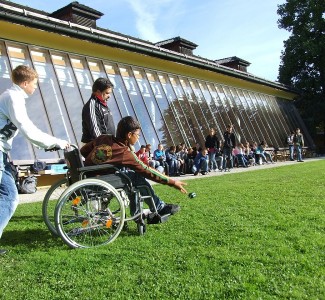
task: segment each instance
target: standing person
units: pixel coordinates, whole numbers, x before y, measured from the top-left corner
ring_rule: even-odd
[[[294,161],[294,141],[293,141],[295,133],[294,131],[291,131],[290,135],[287,138],[287,142],[289,149],[289,151],[290,161]]]
[[[227,125],[226,130],[224,133],[223,138],[224,142],[223,143],[223,147],[222,151],[223,155],[223,170],[226,171],[227,161],[229,162],[229,166],[228,170],[232,169],[233,167],[233,163],[232,152],[235,147],[235,136],[233,132],[233,126],[231,125]]]
[[[205,146],[208,150],[208,154],[209,160],[208,165],[209,163],[209,171],[215,171],[218,169],[215,157],[216,157],[216,153],[218,149],[219,151],[220,146],[220,142],[215,132],[215,130],[214,128],[210,128],[209,135],[208,134],[205,140]]]
[[[109,79],[105,78],[97,78],[92,87],[92,94],[89,100],[84,106],[82,110],[82,135],[81,142],[86,143],[91,141],[102,134],[115,134],[115,127],[114,122],[111,111],[108,107],[107,102],[112,92],[114,86]]]
[[[303,136],[300,131],[300,128],[297,128],[295,133],[293,139],[294,146],[296,151],[297,159],[298,162],[303,162],[302,157],[302,148],[304,145],[304,140]]]
[[[37,87],[38,75],[35,70],[27,66],[19,65],[12,72],[12,79],[13,83],[12,87],[6,90],[0,97],[0,237],[15,211],[18,204],[18,193],[8,160],[7,153],[12,149],[12,140],[19,131],[25,137],[34,145],[44,149],[58,148],[62,149],[70,147],[67,141],[56,138],[43,132],[36,127],[29,118],[26,110],[25,101],[28,95],[32,95]],[[1,249],[0,254],[5,254],[7,250]]]
[[[116,137],[109,135],[102,135],[82,147],[80,151],[85,159],[85,166],[107,163],[117,166],[123,166],[128,168],[124,171],[125,175],[129,177],[135,187],[146,185],[151,192],[157,210],[160,215],[173,214],[177,213],[181,208],[177,205],[164,203],[155,193],[150,183],[145,178],[153,181],[171,186],[179,190],[183,193],[187,193],[184,187],[186,183],[179,181],[177,181],[149,167],[139,160],[133,151],[130,150],[130,146],[132,146],[139,140],[141,126],[138,121],[129,116],[120,119],[117,128]],[[148,205],[152,209],[149,201]]]

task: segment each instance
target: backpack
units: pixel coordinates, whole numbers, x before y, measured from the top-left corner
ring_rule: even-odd
[[[27,177],[22,181],[19,192],[23,194],[28,194],[35,193],[37,190],[37,177],[32,175]]]

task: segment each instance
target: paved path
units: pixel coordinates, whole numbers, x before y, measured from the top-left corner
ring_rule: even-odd
[[[261,165],[245,168],[239,167],[241,168],[235,168],[230,171],[232,172],[221,172],[219,171],[215,172],[211,172],[206,175],[201,175],[195,176],[191,174],[186,175],[178,177],[175,177],[175,179],[184,180],[189,180],[214,176],[225,176],[229,174],[234,173],[247,172],[262,169],[263,169],[286,166],[286,165],[299,164],[295,161],[287,161],[283,162],[279,162],[272,164],[267,164]],[[32,194],[21,194],[19,195],[20,203],[23,203],[38,202],[43,200],[47,190],[46,188],[40,188],[36,193]],[[305,163],[306,163],[323,159],[324,161],[325,157],[318,157],[316,158],[311,158],[305,159]]]

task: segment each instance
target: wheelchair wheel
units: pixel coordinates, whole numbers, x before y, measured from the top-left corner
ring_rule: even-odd
[[[47,192],[44,198],[42,205],[42,213],[43,219],[46,225],[50,231],[53,235],[58,236],[58,234],[55,227],[54,217],[55,207],[62,193],[66,190],[68,186],[66,178],[63,178],[54,183]]]
[[[116,239],[123,227],[125,216],[125,208],[124,203],[118,191],[113,186],[106,182],[98,179],[85,179],[71,185],[61,196],[55,210],[55,225],[58,233],[66,244],[73,248],[89,248],[108,244],[112,242]]]

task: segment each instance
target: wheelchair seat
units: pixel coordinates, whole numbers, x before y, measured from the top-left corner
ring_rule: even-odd
[[[117,189],[122,189],[131,191],[132,187],[132,182],[127,176],[120,172],[119,168],[110,164],[97,165],[91,166],[84,166],[83,159],[80,153],[80,151],[75,145],[71,145],[72,151],[65,151],[64,155],[68,169],[69,184],[72,184],[86,178],[94,178],[105,181],[110,184]],[[110,174],[104,174],[108,172]]]

